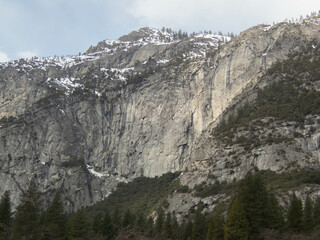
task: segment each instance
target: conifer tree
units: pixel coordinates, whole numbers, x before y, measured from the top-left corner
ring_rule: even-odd
[[[203,207],[203,203],[201,201],[198,205],[197,212],[196,210],[195,218],[192,230],[192,240],[200,240],[205,239],[206,233],[206,225],[205,218],[202,214]]]
[[[66,219],[64,213],[63,206],[61,200],[60,192],[57,192],[55,195],[53,200],[51,204],[44,214],[44,220],[43,233],[44,239],[50,240],[54,240],[63,239],[65,235],[65,231]]]
[[[144,231],[146,235],[146,236],[151,237],[154,235],[154,223],[152,217],[148,217],[148,218],[145,225],[144,230]]]
[[[103,217],[101,212],[100,212],[96,214],[93,219],[92,224],[92,231],[96,234],[102,234],[103,224]]]
[[[320,197],[318,197],[315,202],[314,207],[313,215],[314,219],[314,226],[316,227],[320,226]]]
[[[269,194],[268,203],[268,217],[266,221],[266,225],[265,227],[272,229],[281,230],[284,226],[284,219],[282,211],[277,200],[273,194]]]
[[[87,239],[88,231],[88,225],[86,217],[83,210],[78,210],[78,211],[70,215],[67,225],[68,239],[69,240],[85,240]]]
[[[239,198],[239,196],[236,196],[233,201],[232,206],[228,214],[228,216],[226,222],[224,226],[224,239],[227,240],[247,240],[249,236],[249,230],[250,232],[249,226],[244,209],[241,202]]]
[[[8,191],[5,191],[1,198],[0,205],[0,239],[9,239],[10,230],[11,224],[11,208],[10,195]]]
[[[267,227],[268,215],[268,192],[264,184],[260,173],[253,175],[250,172],[242,182],[240,186],[239,197],[242,204],[244,208],[250,231],[249,234],[251,237],[256,238],[259,234],[261,229]]]
[[[306,199],[303,212],[303,228],[304,232],[309,233],[312,231],[314,225],[313,216],[313,204],[311,198],[308,196]]]
[[[145,226],[145,219],[142,212],[141,211],[138,215],[136,222],[136,229],[140,231],[143,231]]]
[[[102,232],[103,236],[107,237],[105,238],[108,239],[113,239],[115,235],[114,229],[113,225],[112,220],[108,212],[107,211],[103,219],[102,226]]]
[[[18,240],[22,239],[29,240],[35,240],[39,239],[39,211],[40,213],[39,205],[40,207],[39,199],[39,195],[36,184],[34,179],[30,181],[29,187],[26,191],[22,193],[20,203],[16,210],[17,210],[13,221],[12,238],[14,240]]]
[[[222,205],[220,203],[215,209],[215,211],[210,221],[206,239],[209,240],[223,240],[224,238],[224,222],[225,222],[223,213],[224,209]]]
[[[133,225],[133,217],[129,209],[127,209],[123,217],[122,222],[122,227],[124,228],[128,227],[132,227]]]
[[[112,222],[114,227],[114,231],[116,235],[121,227],[121,221],[120,212],[118,207],[116,207],[113,213],[112,218]]]
[[[175,214],[172,214],[172,237],[170,238],[175,239],[179,239],[180,229],[180,227],[176,217]]]
[[[192,235],[193,225],[192,221],[189,219],[185,225],[184,229],[183,230],[183,235],[182,239],[185,240],[191,239]]]
[[[301,232],[303,227],[303,217],[302,204],[301,200],[297,198],[295,194],[294,194],[291,200],[290,204],[288,208],[287,219],[288,228],[294,232]]]
[[[165,224],[164,226],[164,230],[166,234],[169,238],[172,238],[173,231],[172,224],[172,219],[171,214],[169,211],[166,216]]]
[[[158,235],[162,234],[162,233],[164,226],[164,212],[162,208],[160,207],[157,212],[158,215],[157,218],[155,225],[155,234]]]

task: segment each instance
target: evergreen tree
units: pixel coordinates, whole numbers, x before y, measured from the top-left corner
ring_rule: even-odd
[[[301,231],[303,227],[303,217],[302,204],[301,200],[297,198],[295,194],[294,194],[291,200],[290,204],[288,208],[287,218],[287,222],[289,229],[295,232],[301,232]]]
[[[192,240],[201,240],[205,239],[206,235],[206,226],[205,217],[202,215],[203,205],[201,201],[198,205],[197,212],[196,210],[195,218],[192,230]]]
[[[123,217],[122,222],[122,227],[124,228],[128,227],[132,227],[133,225],[133,217],[129,209],[127,209]]]
[[[138,215],[136,223],[136,229],[140,231],[143,231],[145,226],[145,219],[142,212],[141,211]]]
[[[113,225],[114,227],[114,231],[116,235],[118,232],[121,227],[121,221],[120,212],[118,207],[116,207],[113,213],[112,220]]]
[[[314,207],[313,215],[314,217],[314,225],[315,227],[319,227],[320,225],[320,197],[318,197],[315,202]]]
[[[192,235],[193,225],[192,221],[189,219],[185,225],[184,229],[183,230],[183,235],[182,239],[185,240],[191,239]]]
[[[68,238],[70,240],[85,240],[87,239],[88,231],[88,224],[83,210],[78,210],[78,211],[70,215],[67,226]]]
[[[155,234],[158,235],[162,234],[164,226],[164,212],[162,208],[160,207],[157,212],[158,215],[157,218],[155,225]]]
[[[146,236],[151,237],[154,235],[154,223],[152,217],[148,217],[148,218],[145,225],[144,230],[144,231],[146,235]]]
[[[277,200],[273,194],[270,194],[268,200],[268,217],[266,221],[266,227],[272,229],[280,230],[283,228],[284,224],[284,219],[282,211]]]
[[[92,224],[92,230],[94,234],[102,234],[103,224],[103,219],[102,212],[101,214],[100,212],[96,214],[93,219]]]
[[[312,231],[314,225],[313,212],[313,204],[311,198],[308,196],[306,199],[303,212],[303,228],[304,232],[309,233]]]
[[[166,218],[166,220],[164,226],[164,230],[166,234],[169,238],[172,238],[173,231],[172,224],[172,219],[171,214],[172,213],[168,212]]]
[[[266,187],[264,184],[260,173],[253,175],[250,172],[242,182],[240,186],[239,194],[240,200],[244,208],[247,220],[249,224],[249,236],[253,238],[257,238],[260,233],[261,229],[267,227],[268,219],[268,197],[269,195]]]
[[[62,203],[60,198],[60,192],[57,192],[54,197],[53,201],[49,207],[46,211],[44,215],[43,233],[44,239],[53,240],[63,239],[65,235],[65,229],[66,221],[65,217]]]
[[[17,210],[13,221],[12,238],[14,240],[22,240],[20,239],[29,240],[35,240],[39,239],[39,211],[40,213],[39,205],[40,207],[39,199],[39,195],[35,181],[34,182],[34,178],[30,183],[29,187],[26,191],[22,193],[20,203],[16,210]]]
[[[228,214],[228,216],[226,222],[224,226],[224,239],[227,240],[247,240],[249,236],[249,230],[250,232],[249,226],[244,209],[240,200],[238,196],[236,196],[233,201],[232,206]]]
[[[223,206],[221,204],[217,206],[209,224],[209,226],[207,234],[207,240],[223,240],[224,238],[224,222],[225,224],[224,216],[223,214],[224,210]]]
[[[9,239],[10,230],[11,224],[11,208],[10,195],[8,191],[5,191],[1,198],[0,205],[0,239]]]
[[[107,237],[105,238],[108,239],[113,239],[115,235],[114,229],[113,225],[112,220],[108,212],[107,212],[104,217],[103,219],[102,226],[102,232],[103,236]]]
[[[179,238],[180,232],[180,227],[179,225],[176,217],[174,213],[172,216],[172,237],[170,238],[175,239],[181,239]]]

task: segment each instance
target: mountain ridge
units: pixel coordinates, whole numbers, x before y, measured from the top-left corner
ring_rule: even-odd
[[[319,16],[312,16],[307,20],[296,23],[282,23],[272,26],[260,25],[249,29],[230,40],[203,34],[159,45],[151,37],[150,44],[145,34],[142,38],[133,34],[119,39],[128,40],[132,37],[133,42],[120,41],[104,41],[89,49],[86,54],[70,57],[19,60],[0,64],[0,111],[1,178],[4,184],[0,188],[0,193],[9,190],[16,193],[11,197],[15,206],[19,201],[19,193],[30,179],[35,175],[44,199],[58,189],[62,189],[66,208],[70,211],[95,203],[106,197],[119,182],[126,182],[140,176],[155,177],[164,173],[194,169],[194,173],[188,172],[179,179],[183,184],[192,187],[196,184],[208,180],[208,171],[214,165],[206,165],[211,158],[217,159],[216,166],[211,173],[217,179],[228,182],[243,178],[247,172],[257,167],[263,169],[270,168],[270,159],[282,146],[271,146],[268,151],[272,152],[271,157],[262,159],[260,164],[243,160],[241,169],[226,156],[231,150],[212,139],[211,133],[213,128],[223,119],[228,108],[238,102],[255,87],[261,83],[259,79],[276,63],[287,59],[290,53],[301,50],[311,44],[318,44],[319,34]],[[261,86],[269,84],[266,79]],[[153,29],[148,34],[155,34]],[[280,159],[280,164],[286,162]]]

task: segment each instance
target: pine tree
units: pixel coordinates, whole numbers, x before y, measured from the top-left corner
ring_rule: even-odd
[[[171,214],[172,213],[168,212],[166,218],[164,226],[164,230],[166,234],[169,238],[172,238],[173,231],[172,224],[172,219]]]
[[[315,202],[314,207],[313,215],[314,217],[314,226],[316,227],[320,226],[320,197],[318,197]]]
[[[269,195],[266,187],[264,184],[260,173],[253,175],[250,172],[242,182],[240,186],[239,194],[240,200],[244,208],[250,231],[249,234],[251,238],[257,238],[260,233],[261,229],[267,227],[268,217],[268,199]]]
[[[145,219],[142,212],[141,211],[138,215],[136,223],[136,229],[140,231],[143,231],[145,226]]]
[[[162,234],[164,226],[164,212],[162,208],[160,207],[157,212],[158,215],[157,218],[155,225],[155,234],[158,235]]]
[[[104,217],[103,219],[102,226],[102,232],[103,236],[107,237],[105,238],[108,239],[113,239],[115,235],[113,224],[110,216],[108,212],[107,212]]]
[[[283,228],[284,224],[284,219],[282,211],[277,200],[273,194],[269,194],[268,203],[268,216],[266,220],[266,227],[272,229],[280,230]]]
[[[120,212],[118,207],[116,207],[113,213],[112,217],[112,221],[114,228],[115,235],[116,235],[121,227],[121,221]]]
[[[87,239],[88,231],[88,225],[86,217],[83,210],[78,210],[78,211],[70,215],[67,225],[68,240],[85,240]]]
[[[133,217],[129,209],[127,209],[123,217],[122,222],[122,227],[124,228],[128,227],[132,227],[133,225]]]
[[[152,217],[148,217],[148,218],[145,225],[144,230],[144,231],[146,235],[146,236],[151,237],[154,235],[154,223]]]
[[[303,217],[302,204],[301,200],[297,198],[295,194],[294,194],[291,200],[290,204],[288,208],[287,219],[288,228],[294,232],[301,232],[303,227]]]
[[[312,231],[314,225],[313,212],[313,204],[311,198],[308,196],[306,199],[303,212],[303,228],[304,232],[309,233]]]
[[[65,235],[66,231],[65,227],[66,223],[66,219],[64,213],[63,206],[60,198],[60,192],[57,192],[55,195],[53,200],[51,204],[44,214],[44,222],[43,231],[44,239],[52,240],[59,239],[63,239]]]
[[[174,213],[172,216],[172,239],[179,239],[180,230],[180,226],[179,225],[176,217]]]
[[[10,230],[11,224],[11,208],[10,195],[8,191],[5,191],[1,198],[0,205],[0,239],[9,239]]]
[[[40,213],[39,205],[40,207],[39,199],[39,195],[35,181],[34,182],[34,178],[30,183],[29,187],[26,191],[22,193],[21,198],[20,205],[17,207],[15,217],[13,221],[12,238],[14,240],[18,240],[22,239],[29,240],[35,240],[39,239],[39,211]]]
[[[250,232],[249,226],[244,209],[241,202],[239,198],[239,196],[236,196],[233,201],[232,206],[228,214],[228,216],[226,222],[224,226],[224,239],[227,240],[247,240],[249,236],[249,230]]]
[[[192,240],[201,240],[205,239],[206,233],[206,226],[205,217],[202,215],[203,205],[201,201],[198,205],[192,230]]]
[[[185,240],[191,239],[192,235],[193,225],[192,221],[189,219],[185,225],[183,231],[183,235],[182,239]]]
[[[96,214],[93,219],[92,223],[92,227],[91,227],[94,234],[102,234],[103,224],[103,217],[101,212],[100,212]]]
[[[223,214],[224,210],[223,206],[221,204],[217,206],[209,224],[209,226],[207,234],[207,240],[223,240],[224,238],[224,222],[225,224],[224,216]]]

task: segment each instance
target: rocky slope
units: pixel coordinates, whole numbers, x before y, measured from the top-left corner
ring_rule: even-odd
[[[0,183],[0,192],[11,190],[13,203],[18,204],[19,194],[33,177],[37,180],[44,199],[48,198],[58,189],[62,190],[68,210],[73,210],[85,205],[90,205],[104,198],[119,181],[128,181],[140,175],[152,177],[171,171],[185,170],[212,161],[210,171],[217,179],[230,181],[244,176],[253,167],[281,171],[287,163],[281,157],[276,166],[270,159],[280,146],[266,146],[247,160],[240,157],[240,166],[232,164],[226,168],[226,152],[237,151],[232,147],[222,144],[210,135],[215,125],[221,119],[228,108],[238,102],[256,87],[268,83],[259,79],[274,64],[287,58],[289,54],[317,42],[320,36],[319,18],[314,16],[297,23],[282,23],[272,26],[261,25],[251,28],[232,39],[222,36],[207,34],[200,34],[189,37],[175,35],[171,32],[166,32],[145,28],[133,32],[115,41],[107,40],[99,43],[80,56],[39,59],[24,59],[0,64]],[[190,186],[207,178],[209,168],[195,167],[197,175],[184,174],[180,181]],[[314,156],[318,154],[317,138],[313,134],[310,138],[301,140],[301,145],[314,147]],[[313,157],[310,162],[305,162],[304,166],[318,166],[318,159]],[[277,130],[282,134],[289,130],[284,127]],[[295,159],[300,156],[293,153]]]

